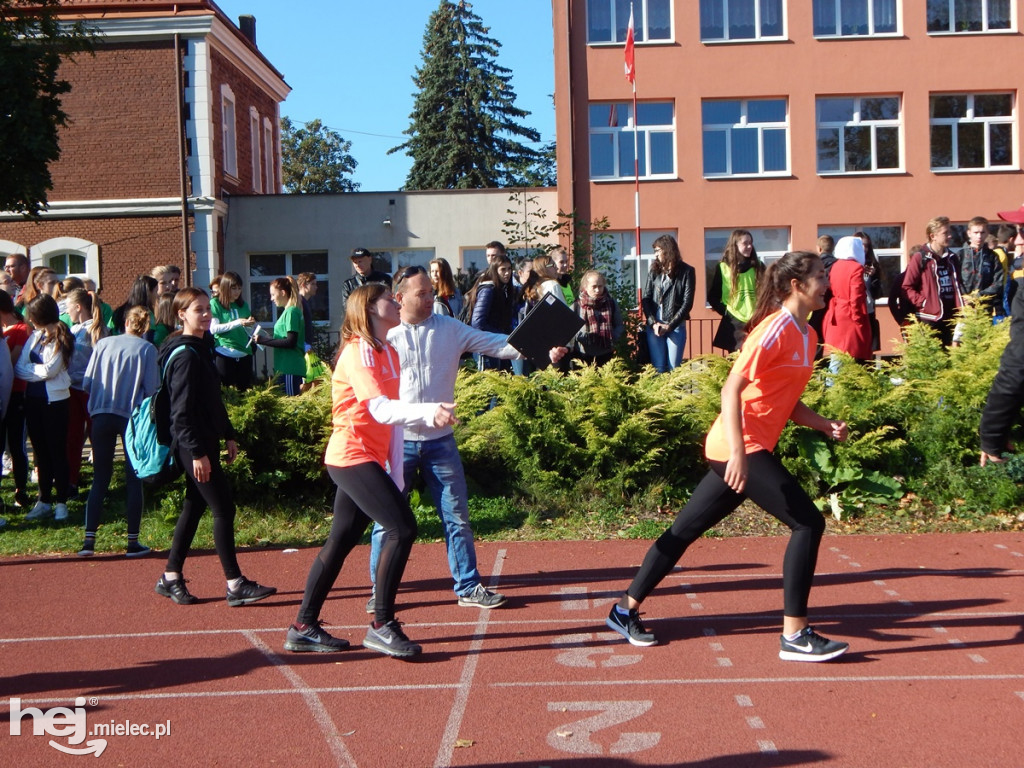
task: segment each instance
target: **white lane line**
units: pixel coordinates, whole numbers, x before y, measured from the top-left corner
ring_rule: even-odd
[[[738,706],[743,707],[753,707],[752,697],[745,695],[735,695],[734,698]]]
[[[981,655],[974,653],[969,653],[967,657],[975,663],[982,664],[988,663],[986,658]]]
[[[748,727],[752,729],[765,729],[765,724],[761,717],[757,716],[748,716],[746,720]]]
[[[489,683],[492,688],[563,687],[632,686],[639,688],[650,685],[688,685],[793,684],[830,683],[945,682],[957,681],[966,682],[982,682],[1016,680],[1024,680],[1024,674],[986,674],[972,675],[959,674],[955,675],[913,675],[867,676],[787,677],[745,678],[694,678],[590,681],[572,680],[500,682]]]
[[[474,637],[467,651],[465,662],[450,713],[434,764],[435,768],[446,768],[451,764],[454,749],[465,713],[472,684],[488,625],[490,609],[479,609],[481,614],[477,622]],[[507,553],[507,549],[498,549],[489,587],[496,587],[500,579],[502,567]]]
[[[772,741],[768,740],[758,740],[757,744],[760,752],[763,754],[778,754],[778,749]]]
[[[245,636],[282,674],[302,697],[324,737],[338,766],[346,766],[350,768],[357,768],[357,764],[345,745],[331,717],[317,693],[312,690],[298,674],[285,663],[263,640],[252,633],[242,632]]]
[[[1018,691],[1014,693],[1023,700],[1024,700],[1024,691]]]

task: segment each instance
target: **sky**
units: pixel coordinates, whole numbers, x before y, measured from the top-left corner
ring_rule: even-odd
[[[237,24],[238,15],[254,15],[258,48],[284,77],[292,91],[281,106],[281,114],[300,124],[317,118],[352,143],[350,153],[359,164],[353,176],[362,191],[396,191],[403,185],[412,160],[403,152],[387,155],[387,150],[404,142],[413,105],[415,68],[422,63],[421,50],[428,17],[440,4],[435,0],[213,0]],[[475,0],[471,9],[490,30],[489,36],[502,43],[496,63],[511,70],[517,106],[531,113],[522,123],[542,134],[536,148],[554,139],[554,109],[551,97],[554,87],[551,0]]]

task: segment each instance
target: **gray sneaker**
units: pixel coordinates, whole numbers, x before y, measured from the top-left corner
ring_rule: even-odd
[[[494,608],[503,605],[507,600],[505,596],[499,593],[489,591],[482,584],[478,584],[468,595],[459,596],[458,601],[458,605],[466,607]]]
[[[50,517],[53,513],[51,505],[38,500],[31,510],[26,514],[25,519],[28,520],[38,520]]]
[[[300,628],[294,624],[289,627],[284,645],[285,650],[292,652],[332,652],[341,651],[349,648],[349,642],[342,638],[335,637],[323,630],[321,622],[318,620]]]
[[[378,629],[370,624],[363,642],[364,647],[395,657],[404,658],[419,654],[422,650],[421,646],[411,641],[404,633],[398,621],[393,619]]]
[[[370,593],[371,595],[365,606],[365,610],[367,614],[375,614],[375,591]]]

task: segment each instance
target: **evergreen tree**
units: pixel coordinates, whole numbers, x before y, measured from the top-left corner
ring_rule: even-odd
[[[515,106],[515,94],[511,84],[511,71],[496,63],[500,43],[488,36],[489,28],[485,27],[466,0],[442,0],[428,20],[422,52],[423,62],[413,79],[418,89],[409,127],[404,133],[412,138],[388,153],[404,150],[414,160],[404,187],[413,189],[481,188],[524,185],[524,171],[536,165],[538,153],[516,139],[538,142],[540,134],[516,121],[530,114]]]
[[[287,193],[332,193],[356,191],[360,186],[349,177],[355,170],[358,162],[349,154],[352,142],[344,140],[340,134],[323,125],[318,118],[300,127],[295,127],[289,118],[281,117],[281,140],[283,185]]]
[[[67,116],[61,107],[61,96],[71,90],[70,84],[59,76],[60,63],[75,52],[91,50],[91,34],[82,23],[63,26],[55,19],[60,7],[60,0],[0,0],[0,168],[4,169],[3,183],[0,187],[0,210],[15,211],[36,217],[48,202],[47,193],[54,187],[48,166],[60,157],[59,129],[67,123]]]

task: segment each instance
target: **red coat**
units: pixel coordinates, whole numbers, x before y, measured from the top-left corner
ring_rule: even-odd
[[[867,312],[866,291],[863,267],[854,259],[838,259],[833,265],[829,275],[832,297],[823,320],[823,341],[826,346],[849,354],[856,359],[865,360],[872,358],[872,333]]]

